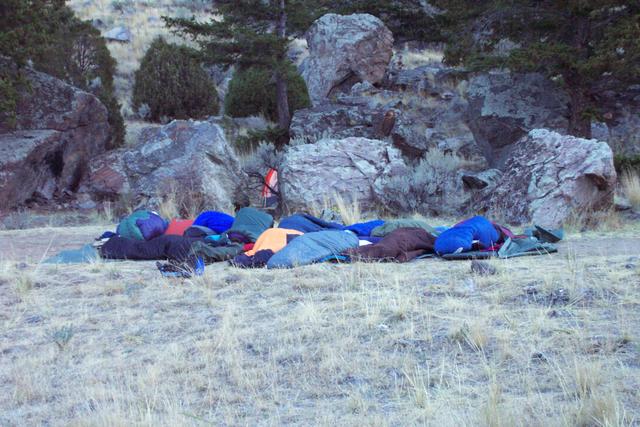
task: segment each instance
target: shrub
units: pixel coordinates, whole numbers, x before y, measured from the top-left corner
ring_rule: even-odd
[[[236,72],[230,82],[225,101],[225,113],[233,117],[244,117],[261,114],[273,121],[277,121],[276,92],[275,83],[272,78],[272,71],[263,68],[251,67]],[[291,113],[299,109],[306,108],[311,105],[305,81],[297,72],[294,66],[290,65],[287,73],[288,85],[288,99]]]
[[[81,89],[92,93],[98,97],[108,109],[108,119],[111,126],[111,147],[120,146],[124,141],[124,124],[120,111],[120,107],[114,95],[113,78],[115,71],[115,63],[100,33],[88,23],[77,18],[70,9],[61,2],[50,0],[6,0],[6,4],[0,5],[0,55],[10,57],[17,66],[17,73],[7,69],[0,69],[0,106],[0,112],[9,123],[15,115],[15,108],[21,92],[29,89],[23,82],[20,70],[30,61],[35,69],[53,76]]]
[[[614,159],[614,163],[616,171],[620,175],[628,171],[635,171],[640,172],[640,155],[630,156],[616,155]]]
[[[137,111],[146,104],[149,120],[160,121],[164,118],[182,119],[191,118],[204,118],[218,113],[218,100],[216,88],[196,58],[193,50],[187,47],[169,43],[160,37],[154,40],[142,60],[140,67],[135,74],[135,81],[133,93],[133,107]]]

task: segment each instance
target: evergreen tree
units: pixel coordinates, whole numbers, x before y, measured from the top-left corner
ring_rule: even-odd
[[[168,24],[182,34],[193,39],[199,43],[201,56],[204,62],[212,64],[235,65],[241,69],[247,69],[251,67],[271,70],[276,89],[277,122],[279,127],[284,130],[289,128],[291,114],[287,94],[289,62],[286,55],[288,43],[292,37],[300,34],[308,28],[319,11],[316,3],[302,0],[221,0],[216,2],[216,16],[207,22],[199,22],[194,19],[178,19],[164,18]]]
[[[515,71],[531,71],[542,72],[565,89],[570,97],[569,133],[580,136],[589,137],[591,133],[590,120],[603,114],[598,109],[598,98],[603,90],[624,90],[631,85],[640,82],[640,3],[621,0],[513,0],[507,2],[500,0],[481,2],[470,0],[446,0],[447,13],[442,18],[449,31],[449,44],[444,58],[447,62],[454,65],[462,63],[472,70],[480,70],[498,67],[506,67]],[[515,48],[505,55],[495,54],[496,43],[507,38],[515,44]],[[482,26],[482,35],[469,30]]]
[[[17,71],[9,68],[0,68],[0,113],[10,120],[15,113],[16,105],[20,92],[28,89],[21,75],[21,68],[30,64],[37,70],[47,73],[81,89],[91,92],[99,98],[108,109],[108,119],[111,126],[111,146],[116,147],[124,142],[124,124],[120,111],[120,107],[114,95],[113,78],[115,71],[115,62],[111,56],[100,33],[89,24],[78,19],[66,5],[64,0],[4,0],[0,4],[0,55],[11,58],[17,64]]]

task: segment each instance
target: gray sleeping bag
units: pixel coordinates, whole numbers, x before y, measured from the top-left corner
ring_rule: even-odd
[[[306,265],[318,262],[333,256],[337,256],[348,249],[358,247],[359,243],[358,237],[353,233],[349,231],[335,230],[322,231],[307,233],[297,237],[270,258],[267,264],[267,268],[289,268]]]

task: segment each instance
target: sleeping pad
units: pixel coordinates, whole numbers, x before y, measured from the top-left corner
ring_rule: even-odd
[[[327,230],[342,230],[344,226],[341,224],[334,222],[329,222],[313,216],[309,214],[298,213],[282,219],[277,228],[283,228],[300,231],[300,232],[305,233]]]
[[[191,259],[191,247],[196,242],[201,241],[201,239],[170,235],[162,235],[147,241],[143,241],[117,236],[111,238],[99,249],[100,257],[108,259],[137,260],[173,260],[183,262]]]
[[[486,249],[491,247],[498,242],[501,234],[491,222],[482,216],[476,216],[462,222],[447,230],[438,236],[435,242],[435,251],[440,255],[450,254],[458,252],[466,252],[472,250],[474,241],[478,241],[479,249]]]
[[[425,230],[429,233],[436,236],[439,234],[434,228],[429,225],[424,221],[420,220],[407,218],[408,219],[400,219],[390,220],[385,222],[381,225],[376,227],[371,231],[371,235],[378,237],[383,237],[389,234],[393,231],[397,229],[404,228],[421,228]]]
[[[350,257],[352,261],[381,261],[406,262],[423,255],[434,252],[435,237],[422,228],[400,228],[393,231],[377,243],[347,250],[345,253]]]
[[[295,238],[281,250],[272,256],[267,263],[267,268],[290,268],[319,262],[331,256],[338,256],[348,249],[358,247],[359,243],[359,239],[353,232],[338,230],[326,230],[315,232],[307,233]]]
[[[244,243],[250,243],[255,242],[264,231],[273,226],[274,221],[271,215],[254,208],[246,207],[239,210],[237,213],[232,226],[227,232],[227,234],[232,241],[238,241]]]

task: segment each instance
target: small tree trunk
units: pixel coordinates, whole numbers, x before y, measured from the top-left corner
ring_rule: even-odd
[[[278,124],[281,129],[289,131],[288,130],[290,123],[290,112],[288,100],[288,86],[285,71],[285,57],[278,58],[279,66],[276,70],[275,74],[276,92],[276,99],[278,119]],[[285,9],[285,0],[279,0],[279,16],[277,26],[277,33],[279,38],[282,39],[283,43],[286,43],[286,21],[287,17]]]
[[[585,113],[589,104],[588,99],[583,90],[577,88],[570,91],[570,109],[569,126],[568,130],[569,134],[585,138],[591,138],[591,121],[589,117],[585,116]]]

